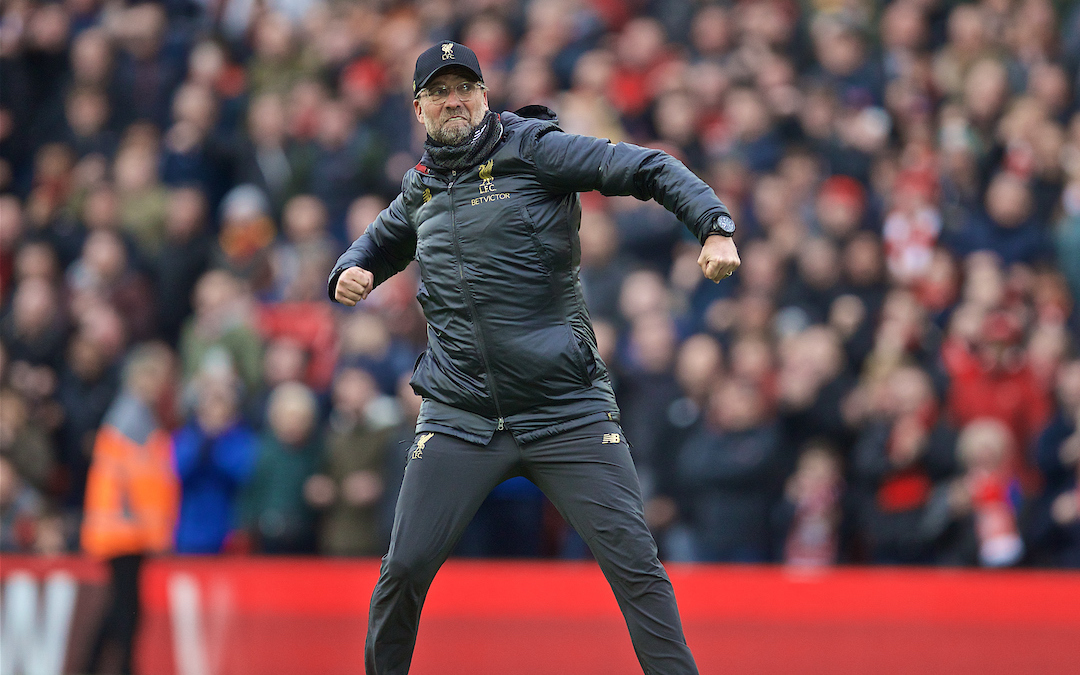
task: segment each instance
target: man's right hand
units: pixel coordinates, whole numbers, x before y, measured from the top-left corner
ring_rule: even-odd
[[[360,267],[351,267],[342,272],[338,279],[335,291],[335,300],[347,306],[355,306],[358,301],[365,299],[374,287],[374,274]]]

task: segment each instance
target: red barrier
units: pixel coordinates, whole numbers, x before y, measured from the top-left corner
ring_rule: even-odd
[[[896,674],[948,673],[977,675],[1080,672],[1080,574],[1067,572],[995,572],[968,570],[848,568],[808,576],[780,568],[672,565],[668,568],[676,589],[688,639],[703,673]],[[138,658],[142,675],[341,675],[361,673],[368,596],[378,574],[378,560],[235,558],[171,558],[149,562],[143,581],[146,611]],[[412,672],[421,675],[613,675],[640,672],[616,603],[597,567],[591,563],[456,561],[449,562],[437,577],[426,604]],[[101,576],[76,558],[44,564],[40,559],[0,557],[0,576],[22,568],[40,576],[65,563],[87,580]]]

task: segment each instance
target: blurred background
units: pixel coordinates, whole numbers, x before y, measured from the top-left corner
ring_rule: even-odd
[[[164,552],[245,557],[280,555],[379,557],[384,551],[419,401],[406,382],[426,340],[415,265],[388,281],[355,311],[328,302],[325,281],[336,257],[390,201],[422,152],[423,129],[412,116],[411,76],[416,56],[438,39],[457,39],[478,53],[494,111],[541,103],[557,111],[563,130],[664,149],[706,180],[733,212],[743,266],[718,286],[704,280],[695,262],[700,247],[681,224],[655,203],[582,194],[581,280],[644,489],[647,517],[666,563],[775,563],[815,571],[838,565],[1080,568],[1080,353],[1080,5],[1066,0],[460,0],[165,0],[161,2],[5,0],[0,23],[0,546],[4,554],[88,554],[110,562],[113,581],[125,575],[122,558]],[[458,557],[586,559],[589,551],[532,483],[517,478],[496,488],[455,551]],[[100,423],[121,412],[128,428],[150,432],[150,456],[132,452]],[[119,531],[108,521],[132,512],[160,520],[145,532]]]

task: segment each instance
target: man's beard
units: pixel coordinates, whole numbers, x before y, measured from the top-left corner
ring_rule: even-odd
[[[441,128],[429,128],[436,126],[432,123],[427,130],[429,136],[437,143],[444,145],[456,146],[462,143],[466,140],[471,137],[476,127],[470,120],[463,125],[457,125],[450,127],[444,124]]]

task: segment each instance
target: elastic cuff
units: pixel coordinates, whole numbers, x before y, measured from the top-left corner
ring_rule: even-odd
[[[342,273],[347,269],[353,266],[342,266],[335,269],[332,273],[328,281],[328,295],[330,300],[336,303],[338,302],[335,297],[336,285]]]

